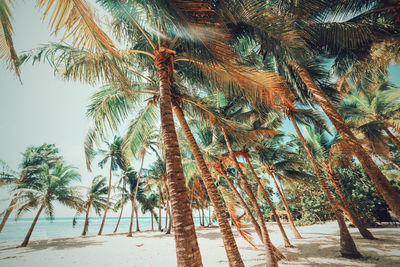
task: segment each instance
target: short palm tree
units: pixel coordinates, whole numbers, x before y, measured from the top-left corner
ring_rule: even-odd
[[[151,229],[154,230],[153,217],[154,219],[154,210],[157,206],[159,201],[158,196],[158,195],[154,193],[148,194],[150,195],[145,196],[141,203],[141,210],[143,214],[147,212],[150,212],[151,218]]]
[[[68,207],[82,211],[84,203],[79,194],[77,187],[72,187],[71,182],[80,181],[80,174],[76,172],[76,168],[71,166],[64,165],[63,163],[59,163],[51,169],[47,164],[42,165],[41,178],[39,182],[34,185],[36,186],[29,188],[20,188],[19,191],[18,198],[19,206],[17,214],[19,216],[24,212],[28,211],[34,208],[39,208],[35,217],[21,246],[23,247],[27,246],[32,233],[42,211],[44,211],[52,218],[54,218],[54,202],[56,201]]]
[[[4,215],[0,225],[0,233],[14,208],[17,202],[18,196],[17,190],[22,187],[27,188],[33,187],[40,179],[41,170],[42,164],[46,164],[51,167],[56,166],[54,165],[62,159],[58,154],[58,150],[54,145],[44,144],[40,146],[29,146],[22,155],[23,159],[21,163],[19,172],[14,171],[8,167],[6,163],[0,160],[0,165],[2,169],[0,173],[0,185],[4,186],[5,185],[9,186],[10,190],[14,193],[8,208],[4,211]]]
[[[86,212],[84,225],[82,233],[82,236],[85,236],[88,230],[89,220],[89,213],[91,208],[93,208],[96,214],[100,216],[102,210],[105,210],[107,204],[107,200],[106,196],[109,190],[106,184],[106,178],[100,175],[93,177],[91,185],[86,195],[87,198],[84,204],[85,212]]]

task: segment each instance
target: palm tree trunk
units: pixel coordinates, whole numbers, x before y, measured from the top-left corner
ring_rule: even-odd
[[[273,214],[277,223],[281,233],[284,240],[285,247],[293,247],[290,243],[290,242],[284,229],[281,223],[279,216],[278,216],[274,207],[268,195],[260,181],[250,161],[246,156],[245,158],[246,162],[248,166],[249,166],[254,178],[257,182],[261,189],[261,191],[265,200],[266,200],[271,209],[271,211]]]
[[[151,211],[151,227],[152,231],[154,231],[154,227],[153,218],[154,217],[153,212],[153,208]]]
[[[263,239],[263,243],[265,247],[266,267],[275,267],[279,265],[274,255],[274,251],[273,246],[269,237],[269,236],[262,213],[259,207],[256,199],[252,191],[250,186],[246,180],[237,160],[229,140],[228,135],[225,129],[221,128],[230,154],[234,162],[236,170],[238,173],[245,190],[247,194],[250,199],[257,216],[261,230],[262,237]]]
[[[134,214],[135,210],[134,201],[132,197],[131,200],[132,208],[130,222],[129,231],[127,235],[127,237],[132,237],[133,221]]]
[[[399,147],[400,147],[400,140],[392,134],[392,132],[386,127],[383,128],[383,129],[385,132],[393,142],[395,144]]]
[[[85,219],[85,221],[82,233],[81,235],[84,236],[86,235],[88,228],[88,223],[89,213],[91,205],[91,200],[89,200],[87,206],[86,214]]]
[[[203,226],[201,218],[200,209],[201,208],[198,208],[198,212],[199,224],[201,226]]]
[[[281,192],[281,188],[278,186],[277,181],[276,181],[274,176],[273,175],[271,176],[282,202],[283,203],[288,216],[289,221],[293,232],[294,232],[296,238],[298,239],[302,239],[302,237],[298,230],[297,229],[294,223],[292,215],[289,208],[288,204],[284,195],[283,190]]]
[[[117,220],[117,224],[115,228],[114,233],[116,233],[118,229],[122,215],[124,207],[124,203],[123,200],[124,202],[125,191],[126,177],[124,173],[123,180],[123,199],[121,203],[122,205],[118,221]]]
[[[201,207],[202,213],[202,223],[204,227],[205,225],[205,216],[204,209],[205,208]]]
[[[124,207],[124,205],[122,205],[120,212],[120,213],[116,226],[114,230],[114,233],[116,233],[118,229],[122,215]]]
[[[231,179],[229,178],[225,169],[220,169],[220,173],[225,179],[235,196],[239,201],[240,205],[241,205],[252,224],[261,242],[263,242],[262,234],[261,233],[261,229],[258,223],[254,217],[245,201],[236,188],[233,183]]]
[[[195,159],[204,184],[215,211],[225,250],[230,266],[244,266],[244,265],[231,229],[226,213],[226,209],[223,203],[220,195],[211,175],[211,174],[198,145],[185,118],[182,110],[178,105],[174,105],[174,111],[190,147]]]
[[[175,234],[175,241],[177,261],[177,266],[202,266],[202,261],[197,239],[191,209],[185,183],[185,178],[183,172],[181,160],[181,156],[176,133],[174,123],[171,104],[171,93],[170,86],[173,81],[174,56],[175,52],[171,51],[166,47],[161,46],[154,51],[155,58],[155,62],[160,83],[160,112],[162,136],[166,157],[166,162],[167,178],[170,196],[173,223]]]
[[[190,209],[192,210],[193,199],[194,195],[194,184],[191,189],[190,200]]]
[[[333,210],[337,220],[340,231],[340,251],[342,256],[350,258],[358,258],[362,256],[358,251],[354,242],[349,232],[342,215],[335,204],[334,198],[330,191],[327,183],[323,177],[321,173],[317,163],[314,158],[311,151],[306,142],[304,138],[293,117],[289,114],[288,116],[292,123],[301,142],[312,165],[313,169],[322,188],[325,193],[330,204]]]
[[[31,225],[25,238],[20,246],[21,247],[25,247],[27,246],[32,233],[34,228],[41,213],[45,206],[45,203],[43,202],[40,207]]]
[[[224,177],[232,191],[234,192],[235,196],[238,200],[245,212],[253,226],[261,242],[264,244],[264,238],[263,240],[261,229],[258,222],[256,220],[252,214],[248,206],[243,198],[237,190],[233,184],[232,180],[228,177],[226,170],[222,165],[219,168],[219,173]],[[285,257],[276,247],[272,245],[274,253],[274,256],[277,261],[284,259],[285,259]],[[232,224],[233,226],[233,221]]]
[[[161,226],[161,202],[162,194],[160,186],[156,186],[158,187],[159,195],[159,204],[158,202],[159,206],[158,208],[159,212],[158,225],[158,229],[160,232],[162,227]]]
[[[135,210],[136,222],[136,232],[139,232],[140,231],[139,226],[139,221],[138,216],[137,209],[135,206]]]
[[[340,187],[340,182],[338,177],[335,171],[331,168],[326,172],[331,181],[335,187],[336,191],[338,194],[342,202],[344,207],[347,211],[352,221],[358,229],[363,238],[373,240],[375,239],[370,231],[368,231],[359,218],[359,217],[356,212],[353,211],[344,196],[342,191]]]
[[[12,199],[4,215],[0,225],[0,232],[1,232],[5,225],[5,224],[13,210],[13,206],[16,204],[17,200],[17,194],[14,194]]]
[[[211,207],[209,204],[208,211],[209,219],[208,217],[209,220],[209,227],[211,224]],[[229,221],[228,224],[229,226]]]
[[[305,84],[320,106],[331,121],[345,142],[351,147],[353,152],[374,184],[376,188],[381,194],[390,208],[391,208],[397,217],[400,217],[400,194],[389,182],[385,176],[380,170],[370,156],[361,145],[349,128],[336,109],[324,93],[315,83],[307,71],[302,67],[296,64],[292,64],[292,65],[298,73]]]
[[[105,223],[105,221],[107,214],[109,206],[110,196],[111,192],[111,188],[112,170],[112,166],[113,156],[111,156],[110,159],[109,183],[108,188],[108,193],[106,205],[104,212],[104,213],[100,229],[99,230],[98,235],[102,235],[103,228]]]

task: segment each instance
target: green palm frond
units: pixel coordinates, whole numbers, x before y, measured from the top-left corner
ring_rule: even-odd
[[[11,13],[10,6],[13,6],[14,2],[13,0],[0,0],[0,19],[1,23],[0,30],[0,58],[4,58],[8,64],[9,69],[14,70],[15,74],[20,78],[20,72],[19,68],[18,57],[14,47],[12,36],[14,31],[11,23],[12,17]]]

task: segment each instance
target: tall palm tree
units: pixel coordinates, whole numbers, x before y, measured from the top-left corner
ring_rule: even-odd
[[[17,191],[20,187],[29,188],[35,185],[41,177],[41,168],[42,164],[46,164],[50,167],[54,167],[61,160],[61,156],[58,155],[58,150],[54,145],[44,144],[40,146],[29,146],[22,155],[23,159],[19,167],[20,169],[18,173],[9,168],[5,162],[0,161],[0,165],[2,169],[0,173],[0,185],[8,185],[13,193],[14,192],[10,203],[6,210],[5,210],[3,218],[0,224],[0,233],[17,203],[18,195]]]
[[[346,226],[344,219],[337,206],[334,197],[331,192],[326,181],[323,176],[319,166],[310,149],[293,116],[294,111],[288,109],[286,114],[291,121],[294,127],[304,149],[321,186],[325,194],[326,195],[333,210],[339,227],[340,233],[340,252],[344,257],[357,258],[361,257],[361,255],[358,251],[354,242]]]
[[[101,211],[106,209],[107,200],[105,197],[109,190],[106,184],[106,178],[100,175],[93,177],[91,185],[86,195],[87,198],[84,204],[85,212],[86,212],[84,225],[83,230],[81,236],[85,236],[87,232],[89,223],[89,212],[92,207],[100,217]]]
[[[80,211],[84,208],[82,199],[81,199],[77,189],[71,186],[70,184],[75,181],[80,181],[80,174],[76,172],[74,167],[65,165],[63,163],[59,163],[51,169],[47,164],[42,165],[41,178],[39,182],[32,188],[20,188],[19,191],[18,200],[20,203],[17,214],[18,216],[25,212],[30,210],[33,208],[39,208],[25,238],[21,244],[21,248],[27,246],[32,233],[42,211],[46,211],[50,218],[54,218],[54,202],[56,201],[66,206]]]
[[[99,150],[99,154],[103,155],[103,157],[99,164],[102,169],[110,159],[109,177],[108,190],[107,200],[102,221],[98,234],[101,235],[104,227],[105,221],[110,203],[111,186],[112,178],[112,172],[119,168],[124,169],[126,165],[124,157],[122,151],[122,146],[123,138],[114,136],[113,142],[106,142],[107,150]]]
[[[333,184],[342,202],[346,212],[350,215],[349,216],[355,225],[359,230],[360,234],[367,239],[374,239],[373,235],[368,231],[362,223],[358,216],[350,207],[348,201],[344,198],[336,172],[334,170],[334,158],[339,155],[334,155],[335,151],[333,150],[338,146],[342,144],[336,143],[336,139],[334,138],[329,139],[326,134],[324,130],[316,128],[306,127],[305,138],[309,145],[316,159],[320,165],[324,169],[326,174],[329,178]]]

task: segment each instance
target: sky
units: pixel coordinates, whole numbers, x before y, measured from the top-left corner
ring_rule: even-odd
[[[55,76],[52,69],[47,65],[40,63],[33,66],[29,64],[23,65],[21,69],[22,85],[13,73],[6,69],[6,65],[2,59],[0,63],[0,159],[8,163],[15,170],[21,159],[21,154],[29,145],[40,145],[44,143],[56,144],[67,163],[77,167],[82,176],[82,185],[88,185],[93,177],[99,174],[108,175],[106,170],[102,170],[94,164],[92,173],[88,172],[85,165],[83,143],[88,123],[85,113],[90,95],[94,93],[97,87],[91,85],[70,81],[66,82]],[[15,47],[18,53],[37,47],[46,42],[59,40],[51,35],[48,21],[42,22],[41,13],[34,5],[35,1],[18,1],[12,11],[14,18],[13,24],[15,33],[14,38]],[[56,217],[69,217],[74,215],[76,211],[57,205],[56,210]],[[393,83],[400,84],[400,65],[389,67]],[[9,193],[4,189],[0,189],[0,210],[4,209],[8,204]],[[292,126],[286,121],[283,128],[293,132]],[[27,213],[22,217],[32,217],[32,213]],[[152,161],[148,160],[145,164],[145,167]],[[129,210],[123,215],[128,216]],[[111,216],[117,216],[113,212]]]

